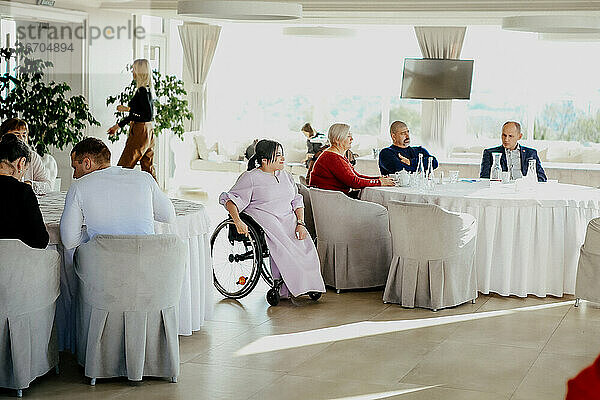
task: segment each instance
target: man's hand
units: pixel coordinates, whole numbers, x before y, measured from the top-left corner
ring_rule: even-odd
[[[298,224],[295,231],[297,239],[302,240],[306,239],[307,235],[308,237],[308,232],[306,228],[302,225]]]
[[[410,159],[407,158],[403,156],[399,153],[398,152],[398,156],[401,162],[409,166],[410,166],[411,162],[410,164]]]

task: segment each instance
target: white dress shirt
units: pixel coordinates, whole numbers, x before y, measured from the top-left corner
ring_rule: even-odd
[[[66,196],[65,205],[60,224],[61,241],[66,249],[74,248],[99,234],[145,235],[154,233],[154,221],[175,223],[175,211],[173,205],[169,199],[160,189],[151,175],[145,172],[113,166],[93,172],[73,181]],[[82,229],[83,224],[87,230],[87,236]]]
[[[49,172],[44,165],[42,159],[35,150],[31,149],[31,161],[23,177],[23,181],[31,181],[33,191],[37,195],[45,194],[52,191],[55,177],[51,177]]]

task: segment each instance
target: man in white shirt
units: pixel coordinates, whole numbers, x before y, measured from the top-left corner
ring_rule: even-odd
[[[74,248],[99,234],[116,234],[143,235],[154,234],[154,221],[173,223],[175,219],[174,207],[167,196],[161,191],[153,177],[146,172],[122,168],[110,165],[111,154],[108,148],[100,139],[89,137],[76,144],[71,153],[71,163],[74,170],[74,178],[66,197],[64,211],[61,218],[60,229],[62,243],[66,249]],[[85,225],[87,234],[81,229]]]

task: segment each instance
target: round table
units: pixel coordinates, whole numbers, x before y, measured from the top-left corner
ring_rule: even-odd
[[[176,212],[176,222],[172,225],[155,221],[155,233],[174,233],[184,240],[187,246],[188,252],[186,271],[182,288],[179,310],[179,335],[190,335],[195,331],[200,330],[205,319],[209,317],[212,309],[212,297],[213,293],[212,276],[212,263],[210,255],[209,236],[210,222],[203,205],[185,200],[171,199]],[[73,266],[73,257],[74,249],[66,250],[61,246],[59,226],[60,220],[64,206],[66,192],[54,192],[37,198],[50,238],[49,246],[54,246],[62,256],[61,274],[60,283],[61,294],[57,302],[56,318],[60,350],[75,350],[74,315],[71,311],[76,288],[76,278]]]
[[[363,189],[360,199],[386,205],[390,200],[410,202],[436,204],[450,211],[469,213],[478,221],[478,234],[476,248],[476,259],[478,290],[483,293],[494,292],[503,295],[526,296],[531,293],[537,296],[574,294],[579,250],[584,240],[587,225],[590,220],[600,215],[600,190],[591,187],[553,183],[539,183],[529,187],[517,187],[516,183],[504,184],[493,182],[492,187],[488,180],[466,180],[453,184],[436,185],[433,190],[420,190],[408,187],[380,187]],[[410,240],[410,227],[407,227],[407,240]]]

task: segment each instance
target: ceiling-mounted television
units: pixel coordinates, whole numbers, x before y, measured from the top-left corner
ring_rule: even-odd
[[[437,59],[421,59],[405,58],[401,91],[401,98],[420,99],[470,99],[473,67],[473,60]]]

